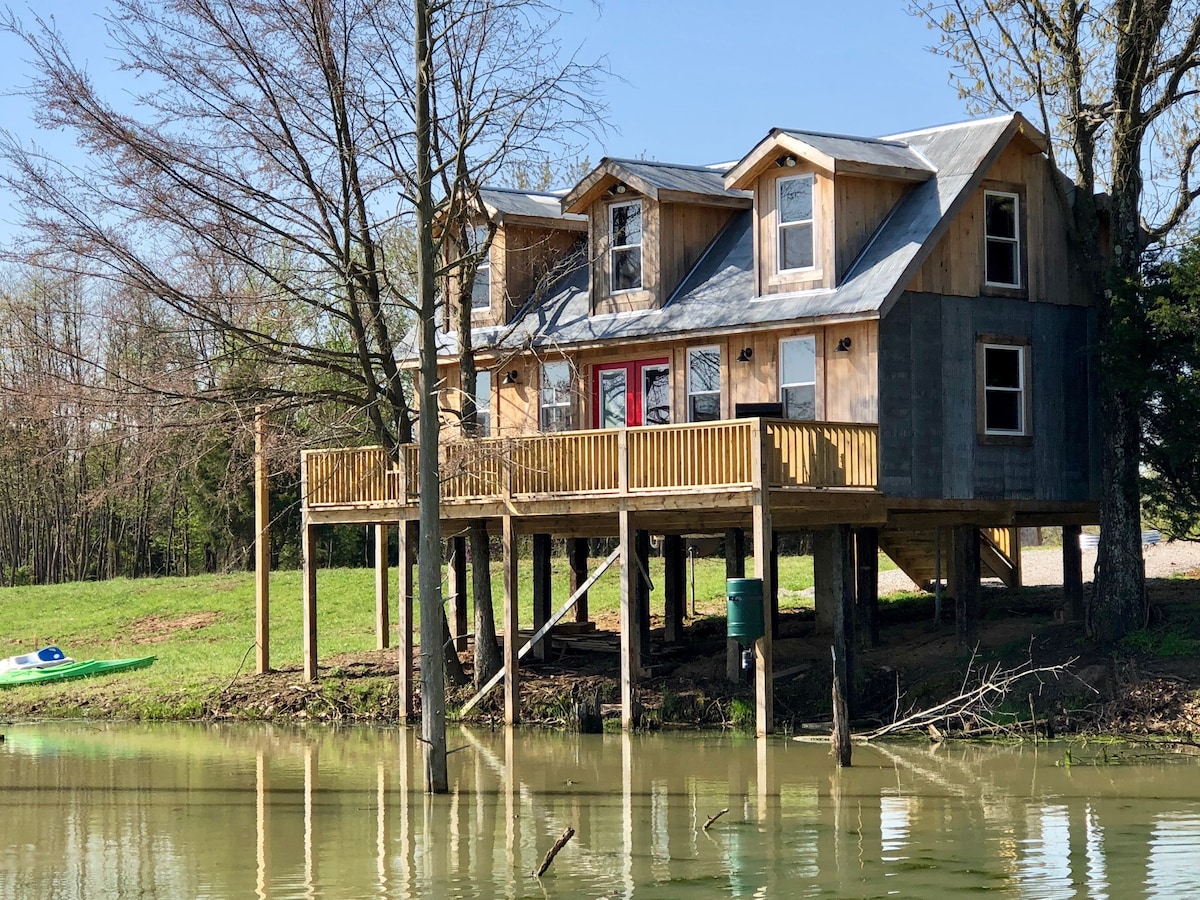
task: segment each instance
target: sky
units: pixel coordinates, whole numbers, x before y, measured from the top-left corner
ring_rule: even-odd
[[[613,74],[602,86],[612,128],[583,151],[594,165],[603,156],[646,158],[679,163],[706,164],[741,159],[773,126],[875,137],[969,118],[948,78],[949,62],[927,50],[936,35],[907,11],[906,0],[842,0],[831,4],[794,0],[605,0],[599,8],[590,0],[560,0],[565,14],[558,31],[564,48],[577,49],[580,60],[603,59]],[[98,14],[105,4],[94,0],[39,0],[38,14],[54,17],[77,58],[86,61],[90,75],[103,85],[110,82],[113,64]],[[11,36],[0,34],[0,125],[57,153],[73,151],[64,137],[36,133],[25,100],[10,94],[28,79],[24,48]],[[0,195],[0,222],[12,222],[16,216]],[[29,18],[29,7],[17,7],[18,16]]]

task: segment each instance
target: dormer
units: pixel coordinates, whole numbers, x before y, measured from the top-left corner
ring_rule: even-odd
[[[473,327],[503,326],[509,323],[516,312],[545,284],[557,277],[560,268],[587,231],[587,217],[563,212],[561,205],[562,193],[524,191],[496,188],[482,188],[479,192],[479,211],[470,219],[468,241],[471,254],[467,259],[477,264],[471,298]],[[456,308],[458,289],[453,273],[449,279],[451,306]],[[455,330],[454,310],[450,309],[447,330]],[[486,252],[479,252],[486,244],[491,229],[491,242]]]
[[[724,186],[726,166],[704,167],[606,158],[561,200],[564,213],[586,215],[589,225],[589,298],[591,314],[596,315],[662,308],[735,211],[752,207],[750,194]]]
[[[755,292],[757,296],[836,287],[895,205],[914,185],[931,179],[937,170],[920,152],[900,141],[857,138],[776,128],[726,174],[726,188],[753,192],[755,213]]]

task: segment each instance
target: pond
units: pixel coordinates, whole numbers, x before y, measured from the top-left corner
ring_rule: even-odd
[[[11,724],[0,728],[0,897],[9,898],[410,898],[930,897],[985,890],[1000,897],[1175,898],[1200,893],[1200,770],[1193,756],[1163,748],[1151,752],[1100,744],[858,746],[853,769],[837,770],[824,745],[714,734],[581,735],[462,728],[451,731],[451,795],[424,796],[419,742],[405,729],[294,730],[269,726]],[[567,826],[577,831],[540,880],[530,874]],[[706,831],[706,819],[727,808]]]

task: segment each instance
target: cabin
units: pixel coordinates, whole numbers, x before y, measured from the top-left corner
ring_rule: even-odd
[[[476,393],[487,437],[460,441],[450,414],[441,452],[444,534],[459,533],[467,519],[486,519],[511,551],[518,534],[534,535],[535,629],[549,621],[549,540],[567,538],[575,587],[585,586],[589,536],[619,537],[622,578],[622,723],[631,728],[646,644],[649,594],[640,562],[657,534],[666,560],[665,641],[681,637],[684,536],[723,535],[730,576],[740,576],[743,542],[751,542],[754,575],[763,579],[764,635],[752,637],[759,733],[772,730],[772,622],[776,536],[792,531],[813,534],[818,624],[844,643],[859,619],[871,626],[878,550],[883,550],[919,583],[942,583],[955,598],[960,638],[971,642],[982,574],[1020,584],[1019,527],[1061,525],[1068,537],[1098,519],[1100,480],[1094,298],[1084,293],[1066,236],[1069,197],[1048,161],[1044,137],[1018,113],[874,138],[774,128],[737,162],[708,166],[608,158],[563,194],[484,190],[478,225],[493,238],[476,271],[471,337],[481,375]],[[328,522],[400,523],[403,570],[417,513],[414,446],[393,463],[377,447],[308,451],[303,458],[305,531]],[[519,720],[514,557],[505,561],[506,719]],[[441,334],[444,408],[461,403],[453,315]],[[1079,581],[1079,555],[1063,551],[1068,595]],[[451,608],[465,574],[452,564]],[[315,602],[315,574],[306,576],[306,604]],[[730,642],[729,672],[736,675],[737,645]]]

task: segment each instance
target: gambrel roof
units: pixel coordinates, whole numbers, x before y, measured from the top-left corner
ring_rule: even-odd
[[[508,326],[480,329],[475,334],[476,348],[516,351],[541,347],[591,345],[620,340],[656,340],[685,334],[697,336],[798,322],[812,324],[827,321],[879,318],[887,313],[1009,142],[1019,134],[1040,148],[1045,146],[1041,135],[1019,113],[866,140],[775,130],[770,134],[785,143],[799,135],[822,152],[834,152],[846,160],[903,163],[906,170],[920,162],[933,169],[898,201],[836,287],[755,296],[753,214],[749,209],[736,213],[661,309],[590,316],[587,261],[584,257],[542,297],[532,298]],[[653,169],[660,193],[674,177],[693,177],[716,190],[714,179],[723,178],[722,184],[737,184],[737,166],[730,168],[728,179],[717,169],[622,161],[605,172],[633,178]],[[595,172],[564,198],[563,209],[587,208],[580,202],[602,184]],[[729,196],[748,196],[739,189],[730,188]],[[446,335],[448,347],[457,343],[453,335]],[[636,190],[646,193],[638,183],[629,182]]]

